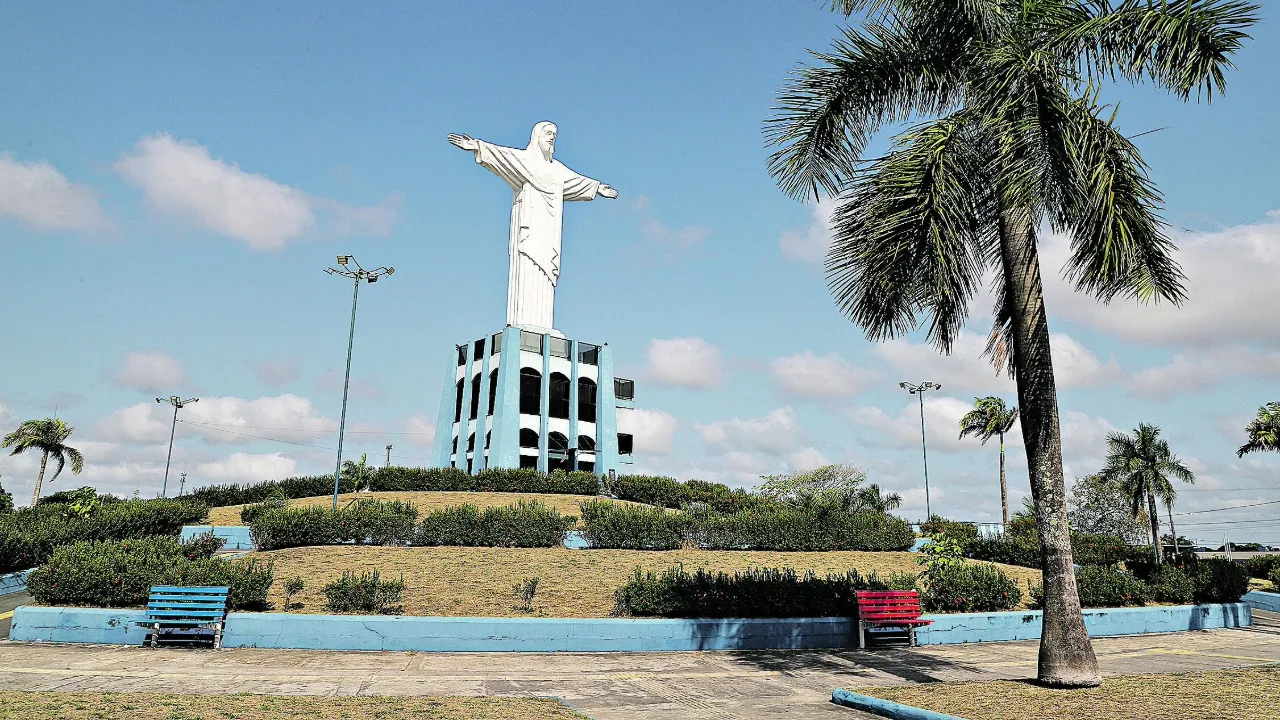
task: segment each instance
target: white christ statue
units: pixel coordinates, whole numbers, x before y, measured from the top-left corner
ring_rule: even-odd
[[[500,146],[459,134],[450,134],[447,139],[455,146],[474,153],[475,160],[507,183],[513,190],[509,243],[510,262],[508,292],[507,324],[547,330],[553,329],[554,295],[560,272],[563,203],[567,201],[589,201],[597,197],[616,198],[619,192],[604,183],[576,173],[552,157],[558,129],[552,122],[540,122],[534,126],[527,149],[519,149]]]

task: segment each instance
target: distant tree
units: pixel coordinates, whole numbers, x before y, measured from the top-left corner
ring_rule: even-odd
[[[14,505],[12,494],[4,490],[2,485],[0,485],[0,514],[6,514],[12,512]]]
[[[845,464],[831,464],[811,470],[762,477],[763,482],[755,491],[763,496],[809,508],[828,507],[847,512],[887,512],[901,506],[901,496],[896,493],[886,493],[876,484],[866,484],[867,474],[861,467]]]
[[[1161,499],[1169,513],[1170,529],[1176,537],[1176,529],[1173,523],[1172,508],[1177,492],[1169,478],[1175,478],[1190,483],[1194,483],[1194,473],[1171,451],[1167,442],[1159,437],[1161,431],[1157,426],[1140,423],[1132,435],[1121,433],[1110,433],[1107,438],[1108,454],[1103,468],[1098,474],[1101,479],[1118,487],[1129,500],[1132,516],[1137,517],[1144,501],[1150,523],[1152,547],[1156,564],[1161,564],[1160,531],[1156,500]]]
[[[1280,402],[1271,402],[1258,408],[1256,417],[1246,427],[1246,431],[1249,441],[1237,450],[1238,458],[1249,453],[1261,451],[1280,451]]]
[[[83,456],[78,450],[65,444],[75,429],[56,417],[48,419],[24,421],[17,430],[6,435],[0,445],[2,449],[12,448],[11,455],[18,455],[29,450],[36,450],[42,452],[42,459],[32,498],[32,506],[38,502],[49,458],[52,456],[57,464],[51,482],[59,476],[69,460],[73,474],[79,474],[83,468]]]
[[[1149,520],[1145,509],[1140,509],[1138,517],[1134,517],[1130,508],[1130,500],[1117,485],[1104,481],[1097,475],[1090,475],[1076,480],[1070,492],[1068,512],[1069,521],[1073,530],[1077,532],[1117,536],[1132,544],[1141,544],[1147,537]]]
[[[375,468],[367,464],[367,454],[362,454],[361,458],[358,463],[350,460],[344,461],[341,473],[342,478],[352,482],[354,491],[372,490],[371,485],[373,476],[376,472]]]
[[[993,437],[999,437],[999,476],[1002,510],[1002,522],[1008,524],[1010,517],[1009,512],[1006,473],[1005,448],[1005,434],[1012,428],[1018,417],[1018,407],[1007,407],[1003,399],[995,396],[989,396],[974,399],[974,409],[964,415],[959,423],[960,439],[972,434],[981,439],[983,445]]]

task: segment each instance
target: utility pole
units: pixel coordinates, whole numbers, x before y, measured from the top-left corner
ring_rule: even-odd
[[[161,497],[165,497],[167,490],[167,480],[169,472],[176,428],[176,423],[178,410],[189,404],[197,403],[199,398],[194,398],[183,400],[178,396],[174,395],[169,398],[156,398],[156,403],[163,403],[167,402],[173,406],[174,410],[171,428],[171,435],[167,458]]]
[[[386,447],[386,460],[384,466],[389,468],[390,464],[392,445],[388,444]]]
[[[925,431],[925,421],[923,411],[923,397],[925,392],[931,390],[940,390],[942,385],[927,381],[922,383],[916,384],[905,382],[900,382],[900,388],[905,389],[911,394],[919,396],[922,442],[922,451],[924,471],[924,484],[926,496],[926,522],[933,517],[931,510],[927,462],[927,445]]]
[[[340,430],[335,471],[333,502],[333,509],[337,510],[345,426],[345,419],[348,401],[349,384],[359,288],[362,280],[372,284],[384,275],[389,276],[394,273],[394,267],[380,267],[373,270],[364,270],[352,255],[338,255],[337,264],[341,266],[341,270],[330,267],[324,270],[327,274],[345,277],[354,280],[353,300],[349,334],[349,338],[340,422]],[[349,265],[354,265],[355,269],[350,268]]]
[[[187,473],[183,471],[180,475],[180,487],[179,498],[184,494],[185,486],[185,481],[187,477]]]

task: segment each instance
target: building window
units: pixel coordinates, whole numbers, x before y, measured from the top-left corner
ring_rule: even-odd
[[[483,360],[484,356],[484,339],[474,342],[472,358],[474,362],[479,362]]]
[[[491,434],[492,431],[487,431],[485,437],[484,449],[487,450],[490,448]]]
[[[541,354],[543,347],[543,335],[522,330],[520,338],[521,344],[521,350],[533,352]]]
[[[466,349],[466,345],[457,346],[458,360],[457,365],[460,367],[465,366],[467,357]]]
[[[467,468],[466,470],[468,474],[473,474],[473,458],[467,458]]]
[[[498,381],[498,372],[496,369],[490,372],[489,381],[488,415],[494,415]]]
[[[528,448],[537,449],[539,446],[539,437],[537,432],[528,428],[522,428],[519,435],[521,448]]]
[[[477,372],[472,379],[471,386],[470,419],[477,419],[480,399],[481,374]]]
[[[467,452],[470,453],[474,452],[475,448],[475,434],[474,432],[469,435],[467,446]]]
[[[557,453],[563,456],[568,452],[568,440],[566,436],[559,432],[551,432],[548,436],[548,449],[550,453]]]
[[[570,353],[571,345],[569,340],[565,338],[550,337],[550,356],[566,359],[570,359]]]
[[[634,381],[628,379],[614,378],[614,390],[615,398],[619,400],[634,400]]]
[[[633,455],[633,435],[624,433],[618,433],[617,437],[618,443],[618,451],[620,455]]]
[[[595,441],[593,438],[587,435],[579,435],[578,440],[578,450],[582,452],[594,452],[596,448]]]
[[[496,333],[491,337],[490,348],[490,355],[498,355],[501,351],[502,337],[503,337],[502,333]]]
[[[456,435],[452,440],[452,454],[456,455],[458,446],[458,438]]]
[[[599,346],[579,342],[579,362],[588,365],[597,366],[599,361]]]
[[[568,419],[570,407],[570,383],[569,378],[559,372],[551,374],[549,382],[549,416],[553,418]]]
[[[461,420],[463,398],[464,380],[459,378],[456,387],[455,410],[455,415],[454,422],[460,422]]]
[[[580,461],[578,464],[578,469],[583,472],[589,472],[593,473],[595,469],[595,462]]]
[[[541,375],[537,370],[530,368],[522,368],[520,372],[520,414],[541,415]]]
[[[520,468],[536,469],[538,465],[538,457],[531,455],[520,455]]]
[[[583,422],[596,422],[597,393],[597,384],[589,378],[578,378],[578,421]]]

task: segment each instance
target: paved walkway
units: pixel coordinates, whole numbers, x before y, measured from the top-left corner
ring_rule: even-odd
[[[607,654],[443,654],[336,652],[238,649],[220,651],[60,645],[36,645],[0,642],[0,686],[6,689],[80,691],[86,690],[335,695],[436,695],[559,696],[597,720],[721,720],[863,718],[861,714],[829,704],[832,688],[942,681],[1029,678],[1035,674],[1036,642],[1002,643],[858,651],[723,652]],[[1280,626],[1094,640],[1105,674],[1195,671],[1280,661]]]
[[[24,592],[0,596],[0,640],[8,639],[11,625],[13,612],[18,606],[30,603],[31,599],[30,595]]]

